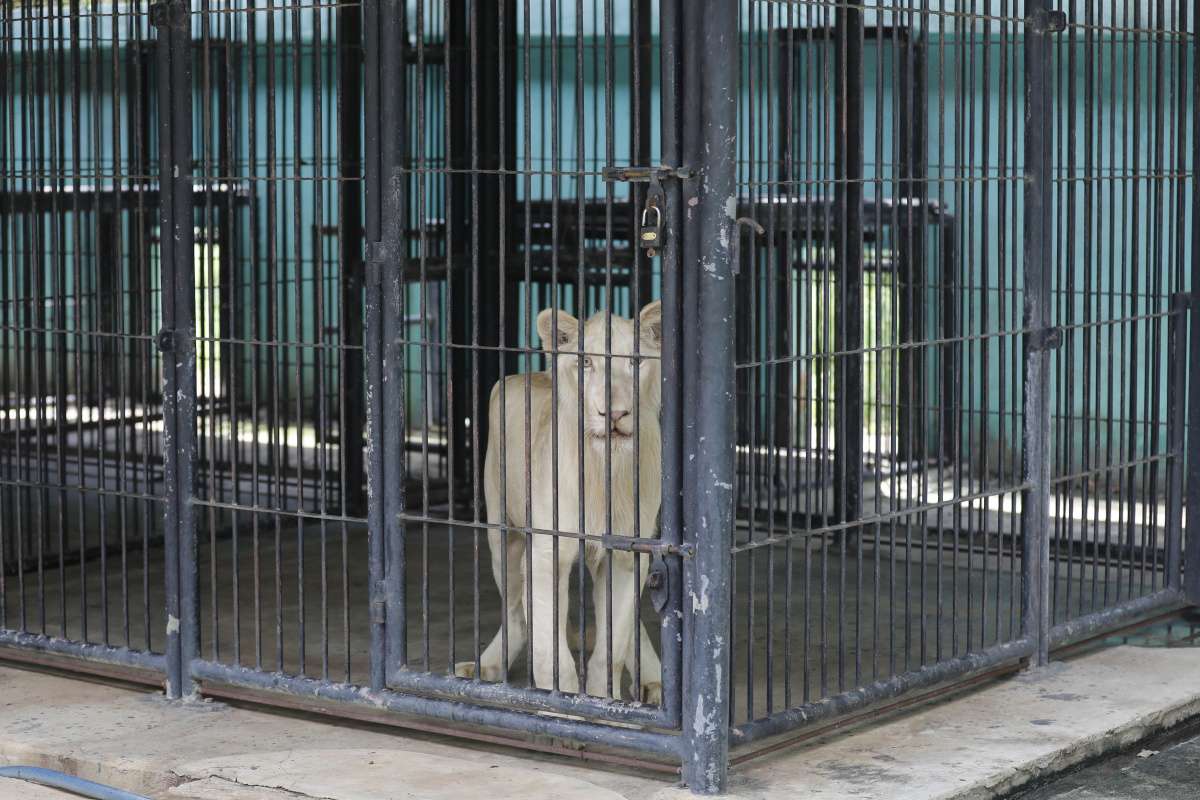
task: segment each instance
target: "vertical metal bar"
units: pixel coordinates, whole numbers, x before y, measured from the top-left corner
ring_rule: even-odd
[[[1025,32],[1025,160],[1024,295],[1023,326],[1026,332],[1025,353],[1023,459],[1024,480],[1029,487],[1023,492],[1022,515],[1023,552],[1022,633],[1037,642],[1032,664],[1039,667],[1049,661],[1049,545],[1048,538],[1050,487],[1048,450],[1050,426],[1048,357],[1045,338],[1049,324],[1051,277],[1048,248],[1052,231],[1045,218],[1051,194],[1049,154],[1051,130],[1040,121],[1049,119],[1052,81],[1047,33],[1048,11],[1046,0],[1029,0],[1026,9]]]
[[[663,324],[661,347],[662,404],[661,409],[662,450],[661,537],[665,543],[681,544],[683,525],[683,411],[681,390],[683,373],[682,289],[680,271],[683,227],[682,192],[678,182],[672,181],[665,186],[666,206],[663,218],[665,239],[661,257]],[[661,151],[664,164],[677,165],[681,160],[680,70],[682,53],[680,47],[681,0],[663,0],[660,9],[661,115]],[[680,615],[682,596],[678,589],[671,588],[661,618],[661,631],[663,710],[671,724],[677,725],[681,717],[681,690],[682,643]],[[682,564],[676,556],[667,560],[668,587],[682,587]],[[649,130],[649,116],[643,125]]]
[[[383,244],[380,279],[382,294],[382,375],[377,390],[383,392],[381,427],[371,426],[372,436],[383,446],[382,529],[385,539],[387,678],[407,662],[406,570],[404,532],[400,516],[404,508],[403,454],[405,402],[402,350],[403,345],[402,272],[406,253],[403,227],[408,216],[402,158],[407,149],[406,81],[395,77],[403,75],[406,34],[406,8],[399,0],[383,0],[380,10],[380,137],[379,175],[382,189],[376,197],[382,204],[380,238]]]
[[[694,509],[687,535],[697,548],[685,571],[685,596],[689,598],[691,659],[686,692],[683,779],[695,793],[716,793],[725,790],[728,769],[729,721],[729,630],[731,546],[734,468],[733,415],[735,400],[734,364],[733,273],[736,263],[736,125],[739,43],[738,4],[716,0],[685,4],[686,16],[700,15],[701,47],[687,53],[686,74],[701,76],[697,92],[690,83],[685,101],[700,103],[700,141],[706,156],[696,164],[700,169],[697,202],[689,222],[700,230],[699,260],[683,267],[697,277],[697,302],[696,313],[698,362],[704,364],[704,380],[693,370],[684,379],[695,386],[694,426],[696,431],[694,496],[687,504]]]
[[[380,0],[373,0],[363,5],[363,19],[365,36],[364,70],[364,135],[366,156],[364,178],[366,204],[365,229],[368,245],[365,294],[364,358],[366,365],[365,409],[369,436],[366,463],[368,544],[368,585],[370,636],[368,657],[370,686],[376,690],[384,688],[386,653],[383,585],[384,567],[383,502],[383,456],[380,433],[383,417],[381,389],[382,379],[381,303],[380,280],[382,249],[379,245],[383,205],[380,195],[386,183],[380,180],[380,139],[381,135],[379,94],[382,77],[380,73]]]
[[[693,503],[698,465],[694,457],[696,442],[696,400],[697,382],[688,378],[699,371],[699,349],[696,342],[697,271],[691,268],[701,259],[701,229],[693,222],[698,196],[699,180],[689,179],[683,184],[681,193],[686,209],[680,221],[680,307],[679,324],[682,368],[680,423],[683,450],[681,491],[683,504],[681,520],[685,539],[696,526],[695,507]],[[702,43],[701,16],[688,12],[690,6],[682,0],[678,0],[674,12],[679,46],[676,79],[676,114],[680,120],[679,141],[684,165],[698,163],[702,149],[700,138],[700,113],[698,73],[693,70],[693,59],[698,57]],[[693,616],[687,612],[688,602],[684,601],[684,613],[681,622],[683,641],[682,653],[681,712],[686,715],[694,710],[694,697],[690,688],[691,665],[693,660]],[[683,597],[688,598],[689,565],[685,564],[683,575]]]
[[[1189,284],[1191,293],[1189,354],[1186,494],[1188,551],[1185,555],[1184,592],[1189,603],[1200,605],[1200,365],[1200,328],[1195,311],[1197,294],[1200,290],[1200,204],[1200,171],[1195,170],[1200,161],[1200,75],[1196,75],[1200,49],[1196,37],[1191,36],[1192,82],[1192,161],[1193,167],[1191,209],[1192,216],[1191,267]],[[1200,0],[1194,0],[1192,20],[1200,20]]]
[[[837,237],[839,304],[835,334],[837,355],[834,472],[835,513],[840,523],[856,520],[861,514],[863,400],[863,223],[862,219],[864,138],[863,125],[863,64],[864,14],[860,3],[851,2],[837,8],[835,19],[837,57],[836,62],[835,221]],[[845,588],[847,539],[860,533],[857,529],[839,532],[837,679],[838,691],[845,690]]]
[[[340,179],[338,185],[341,350],[339,401],[339,437],[342,456],[340,492],[347,510],[357,515],[365,512],[363,441],[365,410],[363,399],[363,315],[362,302],[363,280],[363,207],[360,181],[362,174],[362,6],[348,3],[337,5],[336,28],[338,71],[338,151]]]
[[[160,210],[163,326],[159,342],[165,352],[163,398],[164,433],[163,446],[166,505],[164,528],[165,537],[167,697],[178,698],[193,691],[187,668],[198,651],[198,626],[196,600],[196,554],[191,496],[195,453],[195,371],[192,256],[193,250],[190,20],[187,5],[180,0],[168,0],[151,8],[158,29],[160,166],[161,206]]]
[[[1183,498],[1184,446],[1184,406],[1188,371],[1195,372],[1196,365],[1187,363],[1184,352],[1188,323],[1189,298],[1182,294],[1174,294],[1171,299],[1168,321],[1168,403],[1166,441],[1169,450],[1166,483],[1166,516],[1165,588],[1178,588],[1181,576]]]

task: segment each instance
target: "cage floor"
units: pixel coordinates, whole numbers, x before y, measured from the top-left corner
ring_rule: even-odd
[[[955,536],[937,531],[874,526],[860,533],[799,536],[787,543],[735,555],[732,682],[735,721],[812,700],[1014,637],[1019,627],[1019,561],[1013,561],[1012,540],[993,535]],[[222,662],[343,681],[362,682],[367,678],[369,637],[366,527],[360,523],[295,519],[290,515],[201,508],[197,520],[201,657]],[[96,550],[81,562],[45,557],[40,577],[37,569],[5,576],[3,594],[7,628],[22,628],[20,596],[24,582],[24,628],[58,636],[144,648],[149,624],[151,649],[161,650],[165,622],[162,590],[163,550],[155,540],[145,549],[130,535],[123,555],[113,538],[102,562]],[[469,529],[431,523],[407,528],[408,669],[448,674],[455,660],[470,660],[499,627],[498,596],[491,574],[486,539]],[[1057,620],[1151,592],[1162,583],[1160,564],[1122,561],[1097,552],[1097,560],[1061,557],[1052,564]],[[529,686],[527,651],[517,657],[508,679],[516,686]],[[109,509],[105,529],[110,537],[120,534],[120,509]],[[577,585],[573,577],[569,625],[578,626]],[[658,619],[646,597],[640,612],[652,632]],[[39,585],[45,596],[46,624],[41,626]],[[595,620],[588,590],[587,626],[594,630]],[[100,521],[92,516],[87,527],[96,537]],[[75,540],[67,515],[67,542]],[[107,638],[102,612],[108,606]]]

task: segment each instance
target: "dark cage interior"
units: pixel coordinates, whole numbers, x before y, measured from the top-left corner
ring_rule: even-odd
[[[267,5],[239,0],[93,3],[0,1],[0,654],[37,651],[113,665],[179,693],[234,685],[280,703],[301,692],[459,723],[568,737],[686,764],[706,695],[695,659],[716,658],[725,678],[710,713],[733,746],[1011,659],[1044,660],[1048,648],[1200,594],[1200,559],[1184,556],[1184,500],[1200,501],[1197,437],[1195,288],[1196,10],[1189,4],[1121,0],[899,0],[889,3],[822,0],[395,0]],[[733,524],[712,532],[707,511],[729,500]],[[713,452],[731,457],[730,483],[721,480]]]

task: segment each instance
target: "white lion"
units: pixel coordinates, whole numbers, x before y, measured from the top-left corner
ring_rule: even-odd
[[[661,497],[660,381],[661,303],[648,304],[639,315],[640,341],[636,359],[633,321],[597,313],[583,324],[582,357],[579,320],[564,312],[546,309],[537,316],[538,333],[557,373],[557,420],[554,414],[554,379],[551,371],[504,377],[503,467],[501,450],[502,410],[500,382],[491,391],[484,479],[493,573],[506,607],[510,668],[526,643],[526,543],[531,540],[533,657],[534,681],[539,688],[553,688],[556,637],[559,689],[578,693],[579,681],[568,633],[570,575],[579,553],[578,540],[544,533],[501,532],[496,526],[577,533],[580,527],[580,489],[583,495],[583,530],[590,535],[655,536]],[[609,571],[612,585],[612,672],[614,692],[619,697],[622,674],[633,662],[636,586],[644,586],[650,558],[642,555],[637,583],[633,552],[610,551],[588,540],[584,557],[592,579],[595,644],[588,662],[587,693],[598,696],[607,695]],[[640,630],[641,701],[661,703],[661,664],[644,625]],[[497,633],[480,658],[480,679],[497,682],[504,675],[502,632]],[[461,677],[475,677],[475,662],[460,662],[455,671]],[[526,454],[526,390],[529,394],[530,452]],[[502,571],[501,545],[507,546],[507,582]],[[558,594],[558,619],[555,625],[553,606],[556,575]],[[611,505],[606,491],[611,464]],[[635,464],[634,432],[640,437]],[[557,426],[557,456],[552,447]],[[635,468],[639,471],[635,505]],[[611,319],[611,348],[606,335]]]

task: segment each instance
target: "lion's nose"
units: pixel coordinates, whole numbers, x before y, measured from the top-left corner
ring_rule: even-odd
[[[606,414],[612,424],[614,425],[618,424],[621,420],[629,416],[630,412],[627,410],[617,410],[615,409]],[[600,416],[606,416],[602,412]]]

